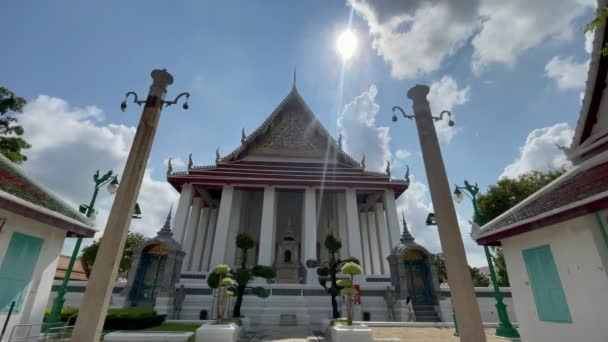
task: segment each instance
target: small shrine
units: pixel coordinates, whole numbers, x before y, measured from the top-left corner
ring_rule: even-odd
[[[277,282],[284,283],[299,283],[299,270],[300,266],[299,259],[299,244],[295,239],[295,232],[291,221],[291,217],[289,217],[287,226],[283,237],[278,244],[277,251],[277,261],[275,265],[276,277]]]
[[[123,296],[126,296],[125,307],[148,307],[153,308],[156,304],[156,299],[158,296],[171,297],[175,294],[175,284],[178,283],[182,266],[182,262],[185,254],[180,245],[174,240],[170,225],[171,219],[171,209],[164,225],[159,231],[156,236],[143,244],[135,253],[135,258],[132,263],[126,288],[122,292]]]
[[[439,321],[439,308],[438,304],[439,282],[432,261],[432,254],[423,247],[415,242],[415,238],[410,233],[403,215],[403,230],[399,244],[393,248],[388,258],[391,276],[391,282],[395,290],[395,294],[397,302],[402,302],[398,307],[403,308],[407,307],[404,302],[409,298],[414,309],[416,321]],[[406,316],[401,314],[403,321]]]

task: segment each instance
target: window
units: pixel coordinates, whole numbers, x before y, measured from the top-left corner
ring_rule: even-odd
[[[539,318],[540,321],[571,323],[572,321],[570,313],[554,259],[549,244],[524,250],[522,252]]]
[[[35,237],[20,233],[15,232],[12,236],[7,250],[0,266],[0,298],[0,312],[8,311],[12,302],[15,301],[15,305],[14,310],[18,312],[20,309],[25,296],[24,293],[30,281],[38,260],[43,240]]]

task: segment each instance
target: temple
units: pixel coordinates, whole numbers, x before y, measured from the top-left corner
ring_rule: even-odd
[[[218,149],[215,166],[195,166],[190,159],[187,171],[168,173],[168,181],[181,194],[173,226],[174,237],[186,253],[182,268],[182,274],[190,275],[205,274],[218,264],[224,263],[233,266],[238,259],[234,238],[241,232],[249,234],[257,243],[247,260],[263,265],[280,265],[287,261],[300,266],[289,275],[285,274],[279,279],[289,283],[317,283],[315,270],[306,270],[304,264],[309,259],[326,260],[327,254],[323,246],[324,238],[331,233],[343,241],[341,257],[352,256],[360,259],[366,276],[389,276],[388,255],[392,247],[399,243],[401,233],[395,201],[408,187],[408,180],[391,179],[390,168],[384,173],[366,171],[364,159],[358,162],[342,150],[340,137],[337,142],[324,128],[305,102],[294,85],[292,90],[266,120],[252,133],[247,136],[243,130],[240,146],[221,158]]]

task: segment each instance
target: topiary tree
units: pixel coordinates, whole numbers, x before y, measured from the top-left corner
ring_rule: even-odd
[[[210,288],[216,289],[217,293],[216,307],[217,311],[217,317],[216,321],[220,323],[223,319],[224,309],[224,305],[227,297],[233,295],[233,291],[231,289],[234,285],[233,280],[229,276],[231,270],[229,266],[224,264],[220,264],[215,267],[213,271],[209,276],[207,281]]]
[[[340,293],[346,297],[347,303],[347,315],[348,325],[352,325],[353,317],[353,305],[354,297],[357,292],[352,286],[354,276],[362,274],[362,269],[358,263],[352,262],[346,262],[341,269],[341,273],[345,274],[350,276],[350,280],[342,279],[339,281],[338,285],[342,287]]]
[[[267,279],[272,279],[276,276],[274,270],[268,266],[256,265],[250,268],[247,265],[247,252],[255,246],[255,243],[251,237],[244,233],[240,233],[236,239],[236,247],[241,250],[242,254],[239,268],[235,270],[229,270],[225,276],[234,281],[230,286],[228,290],[232,295],[236,296],[236,299],[233,311],[233,317],[241,317],[241,307],[246,290],[250,289],[253,294],[261,298],[269,297],[270,291],[262,287],[253,287],[249,286],[249,282],[253,280],[256,276]],[[219,282],[220,276],[215,274],[215,269],[210,275],[208,279],[208,283],[211,288],[217,288]]]
[[[329,251],[329,260],[322,263],[316,260],[308,260],[306,264],[308,268],[317,268],[317,272],[320,285],[330,294],[332,306],[332,315],[334,319],[339,318],[340,314],[338,308],[336,297],[340,294],[340,290],[344,287],[339,285],[337,275],[345,263],[351,262],[359,265],[359,261],[355,257],[350,257],[344,260],[337,259],[337,254],[342,246],[342,242],[337,238],[331,234],[328,234],[324,242],[324,247]],[[328,287],[327,281],[331,282]]]

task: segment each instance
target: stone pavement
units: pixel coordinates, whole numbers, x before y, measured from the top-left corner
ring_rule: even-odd
[[[315,328],[298,326],[280,326],[278,327],[253,329],[240,338],[238,342],[273,342],[277,341],[284,342],[306,342],[327,341],[321,332],[312,330]]]

